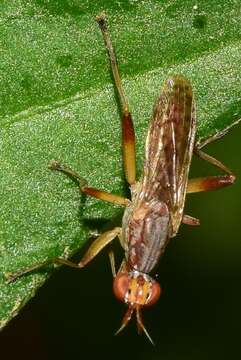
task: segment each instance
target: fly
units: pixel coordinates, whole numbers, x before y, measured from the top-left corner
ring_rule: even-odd
[[[87,182],[74,171],[56,161],[50,164],[51,169],[60,171],[78,180],[81,192],[102,200],[125,206],[122,226],[105,232],[94,241],[78,264],[62,258],[49,259],[24,270],[7,274],[8,280],[13,281],[18,277],[51,263],[67,265],[76,268],[81,268],[85,266],[107,245],[111,243],[114,238],[118,237],[125,254],[122,265],[116,274],[116,270],[113,251],[109,251],[111,266],[114,279],[113,284],[113,290],[116,297],[127,305],[127,310],[118,333],[126,326],[135,312],[139,332],[144,331],[149,340],[153,343],[143,323],[141,310],[157,302],[162,292],[160,285],[151,275],[171,238],[177,234],[180,224],[198,225],[200,220],[184,214],[185,194],[215,189],[230,185],[234,182],[235,177],[229,169],[219,161],[208,155],[201,150],[203,146],[227,133],[227,129],[201,142],[195,142],[196,124],[195,103],[191,84],[187,79],[180,75],[173,76],[166,80],[159,97],[156,102],[148,131],[145,148],[145,160],[143,174],[140,180],[136,182],[135,137],[134,129],[127,99],[123,89],[114,51],[107,28],[105,15],[100,15],[96,19],[100,27],[109,57],[113,77],[118,93],[122,111],[122,127],[123,159],[125,175],[131,191],[131,200],[100,190],[86,186]],[[205,177],[188,180],[189,170],[193,153],[224,171],[227,175]]]

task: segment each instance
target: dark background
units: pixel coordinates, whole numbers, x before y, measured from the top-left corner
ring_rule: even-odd
[[[118,328],[126,306],[117,302],[112,293],[112,277],[106,252],[101,253],[86,269],[79,271],[73,269],[63,268],[56,272],[40,290],[35,298],[27,304],[23,311],[1,332],[0,349],[1,358],[13,359],[17,358],[32,359],[64,359],[94,357],[122,359],[133,356],[137,359],[193,359],[214,358],[223,359],[240,356],[240,329],[241,317],[240,313],[241,293],[240,286],[241,264],[241,246],[240,242],[241,224],[241,173],[240,150],[241,126],[236,126],[229,135],[205,148],[208,153],[214,155],[232,169],[237,174],[237,182],[231,187],[213,192],[188,195],[185,212],[201,219],[201,227],[193,227],[182,225],[178,236],[171,241],[159,267],[159,280],[163,287],[163,295],[157,305],[144,312],[145,324],[155,342],[155,348],[150,344],[144,335],[137,336],[134,320],[119,336],[112,336]],[[191,172],[192,176],[219,173],[215,169],[201,160],[195,158]],[[115,249],[121,253],[117,244]]]

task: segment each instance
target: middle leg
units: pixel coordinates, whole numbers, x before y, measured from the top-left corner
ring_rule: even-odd
[[[126,206],[131,202],[127,199],[115,194],[110,193],[105,191],[90,187],[87,187],[87,181],[84,179],[77,173],[68,167],[63,165],[57,161],[53,161],[49,166],[50,169],[62,172],[74,179],[78,182],[80,189],[81,192],[101,200]]]
[[[194,150],[195,154],[204,160],[215,166],[221,170],[226,173],[226,175],[212,176],[203,177],[191,179],[189,180],[187,188],[187,193],[191,193],[205,191],[213,190],[225,187],[233,184],[235,180],[235,176],[229,168],[221,162],[213,157],[207,154],[201,150],[196,146]]]

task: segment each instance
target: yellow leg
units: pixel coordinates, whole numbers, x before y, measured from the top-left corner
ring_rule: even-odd
[[[112,249],[111,248],[108,252],[110,262],[112,274],[115,279],[116,276],[116,271],[115,260],[114,253]]]
[[[209,162],[211,164],[215,166],[227,174],[227,175],[214,176],[210,176],[191,179],[189,180],[187,188],[187,193],[191,193],[205,191],[213,190],[228,186],[234,183],[235,179],[235,176],[230,169],[226,167],[223,163],[211,156],[202,151],[198,148],[196,146],[195,151],[196,155],[197,155],[202,159]]]
[[[77,173],[70,168],[64,165],[63,165],[57,161],[53,161],[49,166],[50,169],[62,172],[67,175],[74,179],[78,182],[80,189],[81,192],[93,197],[97,198],[101,200],[126,206],[131,202],[127,199],[115,194],[109,193],[105,191],[96,189],[91,187],[87,187],[87,181],[84,179]]]
[[[106,19],[104,15],[96,16],[96,20],[100,27],[104,40],[105,45],[109,56],[111,68],[114,80],[119,96],[121,106],[122,114],[122,131],[123,153],[123,158],[126,180],[131,185],[135,183],[136,175],[135,145],[135,137],[134,128],[131,116],[129,109],[128,102],[123,89],[119,72],[116,59],[115,52],[113,48],[107,27]]]
[[[50,259],[40,263],[35,264],[28,268],[18,271],[14,273],[8,272],[10,273],[4,273],[9,282],[15,281],[18,278],[26,274],[40,269],[51,264],[65,265],[76,268],[82,268],[88,264],[98,253],[116,237],[120,234],[121,228],[117,227],[113,229],[102,234],[92,243],[87,251],[78,264],[72,262],[68,260],[62,258],[58,258]]]
[[[188,193],[192,193],[204,191],[208,191],[217,189],[231,185],[234,181],[236,176],[232,175],[224,175],[222,176],[210,176],[191,179],[188,181],[187,192]]]
[[[200,225],[200,220],[196,218],[189,215],[184,214],[183,216],[182,223],[189,225],[195,226]]]
[[[197,148],[194,149],[195,154],[201,158],[202,159],[217,167],[221,170],[230,175],[234,176],[232,172],[228,167],[218,160],[211,156],[207,154],[201,150]]]

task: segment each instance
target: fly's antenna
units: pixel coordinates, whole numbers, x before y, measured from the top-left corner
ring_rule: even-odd
[[[116,331],[114,335],[116,335],[118,334],[124,329],[131,319],[132,315],[134,310],[136,310],[136,315],[137,323],[138,333],[144,332],[146,336],[153,346],[155,345],[151,337],[145,327],[143,323],[142,318],[140,306],[136,305],[137,306],[132,306],[130,305],[127,310],[123,318],[121,327]]]
[[[118,69],[117,62],[114,49],[111,41],[107,26],[106,17],[107,16],[103,13],[101,14],[95,18],[98,23],[102,33],[104,40],[105,45],[109,56],[112,72],[117,90],[119,95],[120,100],[123,112],[125,113],[129,113],[129,109],[128,102],[123,89],[120,76]]]
[[[138,331],[139,334],[142,330],[143,331],[153,346],[155,345],[151,337],[145,327],[143,323],[142,318],[141,311],[139,306],[136,306],[136,315]]]
[[[134,309],[134,307],[133,306],[129,306],[123,318],[121,327],[116,331],[114,335],[117,335],[124,329],[131,319]]]

